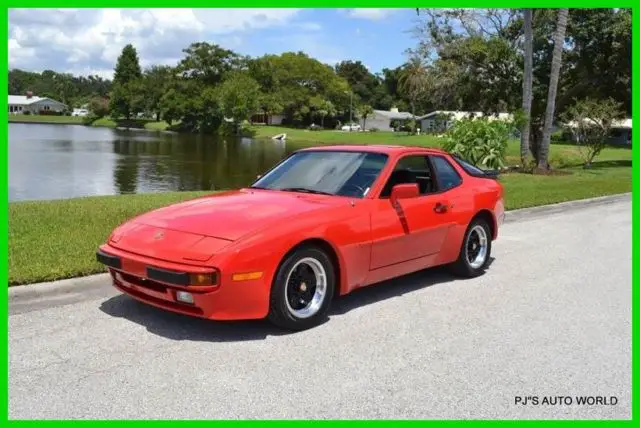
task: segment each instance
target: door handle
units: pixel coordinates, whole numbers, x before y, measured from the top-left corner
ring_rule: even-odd
[[[437,213],[446,213],[448,208],[446,204],[439,202],[437,203],[436,203],[434,207],[434,211]]]

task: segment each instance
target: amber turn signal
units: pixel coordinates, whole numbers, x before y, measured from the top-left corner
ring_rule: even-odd
[[[248,272],[250,273],[245,273],[233,274],[232,278],[234,282],[235,281],[239,281],[254,280],[262,278],[263,272]]]
[[[190,274],[190,280],[189,285],[200,286],[215,285],[217,277],[215,273],[209,273],[205,274]]]

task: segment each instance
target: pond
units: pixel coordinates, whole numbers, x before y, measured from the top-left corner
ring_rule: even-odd
[[[54,125],[9,123],[9,201],[57,199],[87,196],[172,191],[213,190],[235,188],[247,185],[290,153],[302,147],[269,139],[227,138],[104,128],[94,128],[75,125]]]

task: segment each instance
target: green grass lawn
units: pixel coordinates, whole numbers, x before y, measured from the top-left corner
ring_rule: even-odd
[[[268,138],[283,133],[287,133],[287,140],[297,146],[359,144],[382,144],[410,146],[431,147],[439,148],[442,140],[432,135],[409,135],[405,132],[394,133],[390,132],[345,132],[334,130],[312,131],[301,129],[273,126],[252,126],[250,131],[254,138]],[[549,158],[551,165],[555,168],[561,168],[578,166],[584,163],[581,156],[579,147],[569,143],[555,143],[551,145]],[[608,147],[603,150],[596,160],[601,161],[631,161],[631,150],[627,148]],[[506,163],[514,166],[520,162],[520,140],[509,140],[506,154]]]
[[[50,201],[34,201],[9,203],[9,285],[20,284],[80,276],[104,271],[102,267],[95,260],[95,252],[98,245],[104,242],[113,228],[140,213],[179,201],[195,197],[206,192],[177,192],[169,193],[92,197]]]
[[[166,130],[170,125],[164,121],[156,121],[148,119],[114,120],[107,118],[100,118],[89,124],[84,123],[86,118],[82,117],[64,116],[32,115],[9,115],[9,122],[20,123],[60,124],[79,125],[114,128],[118,127],[153,130],[160,131]]]
[[[159,207],[205,194],[207,192],[174,192],[166,193],[80,198],[76,199],[49,201],[18,202],[9,204],[9,286],[67,278],[102,272],[104,268],[95,261],[95,249],[104,242],[113,228],[140,213]],[[560,176],[535,176],[516,173],[503,174],[500,179],[505,187],[507,210],[627,192],[631,192],[631,166],[625,162],[617,163],[599,162],[590,171],[579,168],[566,169],[572,174]]]
[[[34,123],[57,124],[67,124],[82,125],[84,118],[75,116],[60,116],[38,115],[29,115],[17,114],[15,115],[9,115],[9,122],[24,123]]]

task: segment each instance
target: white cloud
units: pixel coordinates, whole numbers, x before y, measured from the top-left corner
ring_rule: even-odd
[[[383,19],[398,11],[398,9],[388,8],[355,8],[353,9],[348,9],[347,12],[348,16],[355,18],[371,20],[378,21]]]
[[[205,41],[219,44],[227,48],[238,49],[242,46],[242,35],[258,30],[289,25],[297,16],[301,9],[9,9],[9,67],[37,71],[48,69],[71,72],[93,71],[110,77],[117,58],[125,44],[130,43],[136,47],[142,67],[152,64],[175,64],[182,56],[182,50],[192,42]],[[302,23],[300,28],[310,30],[318,28],[311,23]]]

